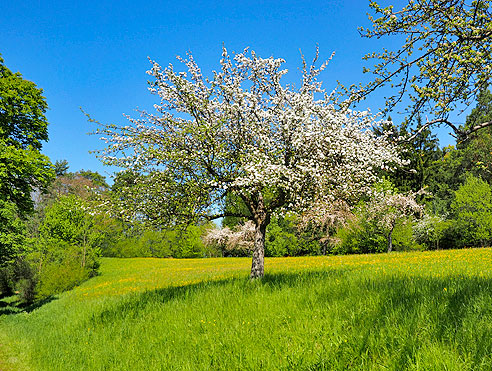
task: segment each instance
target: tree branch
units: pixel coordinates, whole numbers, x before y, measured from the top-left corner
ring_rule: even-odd
[[[418,130],[410,136],[405,138],[399,142],[406,143],[410,142],[426,129],[433,125],[438,124],[445,124],[453,130],[454,134],[450,134],[460,141],[466,141],[471,134],[483,128],[487,127],[492,126],[492,121],[487,121],[471,127],[467,129],[463,129],[457,126],[448,120],[443,118],[442,118],[429,121],[425,124]]]
[[[209,220],[210,221],[220,218],[227,217],[234,217],[249,218],[251,217],[242,213],[226,212],[222,212],[224,213],[219,213],[206,216],[205,219]]]

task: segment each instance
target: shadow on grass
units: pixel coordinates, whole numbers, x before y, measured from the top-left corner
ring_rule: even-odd
[[[0,315],[5,315],[18,313],[20,310],[14,306],[10,303],[0,299]]]
[[[357,367],[381,352],[392,353],[390,369],[406,369],[415,361],[420,348],[430,343],[453,347],[461,355],[466,354],[472,368],[483,369],[484,359],[492,365],[492,326],[483,326],[484,321],[492,320],[492,280],[478,277],[450,276],[441,278],[414,276],[356,276],[348,268],[297,273],[269,273],[262,280],[250,281],[247,277],[203,282],[183,286],[158,289],[131,296],[99,313],[94,313],[90,321],[95,326],[127,319],[138,318],[150,306],[159,306],[174,301],[184,301],[211,290],[223,287],[234,295],[238,289],[247,295],[254,295],[257,290],[273,292],[296,287],[303,291],[314,290],[308,300],[315,300],[314,304],[320,308],[329,308],[332,302],[339,302],[346,312],[340,320],[351,324],[346,336],[353,336],[351,344],[325,359],[322,354],[319,363],[300,367],[300,369],[332,369]],[[306,305],[311,307],[314,303],[306,301]],[[333,284],[337,278],[341,284]],[[480,333],[471,334],[472,330]],[[326,280],[326,284],[319,283]]]
[[[361,287],[361,294],[371,295],[376,294],[378,298],[378,305],[361,316],[360,321],[370,322],[372,326],[360,326],[361,340],[358,344],[358,355],[366,354],[371,351],[371,341],[378,338],[385,349],[394,351],[395,356],[392,365],[393,369],[405,369],[414,363],[419,348],[426,345],[426,341],[455,349],[462,355],[466,354],[472,369],[491,369],[484,365],[484,360],[492,366],[492,327],[483,324],[492,320],[492,280],[478,277],[450,276],[441,278],[429,277],[410,277],[404,278],[390,277],[383,279],[366,281]],[[397,332],[397,336],[391,336]]]
[[[44,299],[37,301],[33,303],[26,304],[14,299],[15,300],[8,300],[12,298],[7,297],[0,301],[0,315],[13,315],[21,313],[29,313],[39,308],[48,303],[52,302],[53,300],[57,300],[56,296],[51,296]]]
[[[205,281],[198,283],[179,286],[175,286],[146,291],[142,293],[132,295],[122,302],[97,314],[94,314],[91,320],[94,324],[101,323],[107,323],[117,319],[128,318],[136,318],[146,309],[148,305],[162,305],[175,300],[185,300],[210,290],[230,285],[239,287],[243,292],[253,292],[259,288],[261,288],[273,291],[281,290],[286,287],[294,287],[301,284],[301,282],[311,281],[315,279],[327,279],[340,278],[346,274],[348,270],[338,269],[329,270],[305,272],[301,274],[297,273],[278,273],[266,274],[263,279],[257,280],[251,280],[247,277]]]
[[[23,311],[29,313],[41,307],[46,304],[59,299],[55,296],[51,296],[46,298],[45,298],[34,303],[26,305],[21,305],[21,308],[23,308]]]

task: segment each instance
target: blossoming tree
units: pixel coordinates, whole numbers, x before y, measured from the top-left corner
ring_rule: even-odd
[[[253,251],[256,231],[255,224],[251,221],[247,221],[246,223],[237,225],[233,230],[226,226],[222,228],[215,228],[209,229],[207,233],[204,235],[203,240],[208,246],[219,246],[223,254],[224,251],[238,251],[242,253],[247,253]]]
[[[137,217],[163,225],[199,219],[211,219],[229,216],[246,217],[255,224],[255,235],[251,274],[253,279],[264,275],[264,247],[266,228],[273,213],[304,210],[318,200],[332,200],[362,192],[375,180],[375,170],[393,166],[399,162],[397,150],[389,144],[386,136],[376,136],[370,128],[378,122],[367,112],[355,112],[348,109],[337,109],[333,96],[324,91],[317,77],[327,64],[316,67],[317,56],[310,66],[303,60],[302,77],[299,87],[280,83],[287,70],[282,68],[283,59],[261,58],[251,51],[230,55],[224,47],[219,71],[214,71],[211,78],[205,78],[191,54],[185,59],[177,58],[185,65],[185,71],[177,72],[171,64],[165,69],[153,61],[149,74],[155,79],[149,90],[160,98],[160,103],[154,106],[158,114],[143,112],[140,119],[129,118],[127,126],[103,125],[96,131],[107,142],[106,148],[97,154],[104,163],[121,167],[132,172],[134,180],[123,187],[128,197],[120,197],[123,203],[122,216]],[[226,210],[225,201],[228,194],[234,194],[247,206],[243,212]]]
[[[385,232],[387,238],[388,248],[387,253],[391,252],[393,248],[392,234],[398,222],[405,224],[409,221],[408,218],[417,215],[421,216],[424,210],[424,206],[417,203],[416,198],[418,195],[426,193],[424,189],[417,192],[410,191],[406,193],[397,193],[390,189],[374,191],[371,201],[366,205],[369,220],[374,220]]]

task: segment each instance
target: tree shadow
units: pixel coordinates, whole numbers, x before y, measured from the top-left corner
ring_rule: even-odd
[[[22,305],[21,306],[22,310],[25,312],[29,313],[53,301],[58,300],[58,297],[53,295],[48,297],[30,304]]]
[[[12,306],[11,303],[5,302],[7,301],[1,300],[4,298],[0,299],[0,316],[2,315],[13,314],[18,313],[19,309],[16,309],[18,308]]]
[[[163,288],[145,291],[145,292],[132,295],[124,301],[101,312],[92,316],[91,321],[93,324],[102,323],[109,323],[117,319],[127,318],[131,319],[136,318],[145,310],[148,305],[157,304],[163,304],[175,300],[180,300],[192,297],[208,290],[221,287],[232,284],[236,285],[240,285],[242,290],[253,291],[258,287],[267,288],[272,291],[281,290],[286,287],[294,287],[304,281],[308,281],[313,279],[340,278],[344,276],[348,270],[339,269],[325,270],[327,269],[300,273],[270,273],[265,275],[262,279],[252,280],[248,277],[240,278],[232,278],[216,280],[209,280],[197,283]]]
[[[58,299],[56,296],[52,296],[36,301],[32,303],[25,303],[17,300],[5,301],[12,298],[7,297],[0,300],[0,315],[13,315],[21,313],[29,313],[41,307],[46,304]]]
[[[492,342],[485,339],[492,339],[492,330],[484,327],[485,336],[476,334],[473,340],[481,345],[476,346],[471,357],[469,346],[465,338],[477,323],[483,319],[492,317],[492,307],[483,304],[483,299],[492,303],[492,279],[458,276],[449,276],[444,278],[426,277],[409,277],[403,278],[389,277],[385,280],[367,281],[361,291],[370,293],[375,291],[379,296],[379,301],[375,310],[369,310],[359,321],[369,321],[372,325],[368,327],[360,326],[362,340],[359,344],[359,354],[366,354],[371,351],[371,338],[374,339],[374,334],[387,333],[388,323],[392,321],[394,326],[403,329],[398,338],[387,338],[385,346],[389,349],[394,349],[397,356],[394,361],[394,369],[406,369],[416,357],[416,345],[422,345],[421,333],[424,332],[427,339],[445,346],[452,344],[457,347],[459,352],[467,353],[474,369],[482,364],[485,357],[489,357],[492,352]]]

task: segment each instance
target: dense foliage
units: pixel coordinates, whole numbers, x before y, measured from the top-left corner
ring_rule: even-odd
[[[18,215],[16,205],[13,203],[8,201],[0,200],[0,267],[13,262],[20,253],[24,247],[25,239],[25,225]]]
[[[461,185],[455,193],[455,197],[451,205],[455,220],[454,228],[458,231],[461,238],[458,239],[459,243],[465,246],[489,246],[492,239],[492,191],[490,185],[485,182],[481,179],[469,175],[463,185]]]
[[[41,90],[33,83],[24,79],[20,73],[13,73],[4,65],[4,61],[0,56],[0,200],[9,201],[15,204],[20,214],[24,216],[33,211],[33,203],[29,194],[35,189],[45,187],[53,177],[53,171],[49,159],[40,153],[42,142],[47,140],[47,122],[44,114],[47,108],[47,104]]]
[[[40,192],[47,187],[54,177],[54,173],[51,163],[48,158],[40,153],[42,142],[47,140],[47,122],[44,114],[47,108],[47,104],[41,90],[33,83],[24,79],[20,73],[13,73],[4,65],[4,61],[0,56],[0,295],[10,294],[16,289],[26,288],[26,300],[32,300],[31,288],[33,275],[26,260],[26,255],[29,251],[29,245],[26,238],[26,218],[34,212],[34,202],[30,194],[36,191]]]

